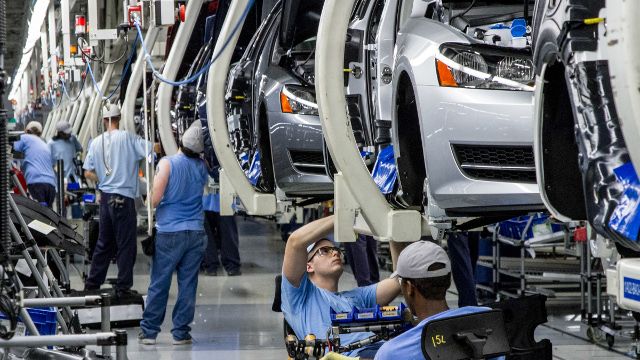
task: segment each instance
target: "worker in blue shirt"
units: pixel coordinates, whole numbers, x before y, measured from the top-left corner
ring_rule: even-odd
[[[178,291],[176,303],[172,315],[173,326],[172,333],[174,345],[191,344],[190,325],[194,318],[199,266],[202,260],[207,243],[204,228],[204,220],[202,199],[204,187],[209,179],[206,164],[200,157],[204,146],[202,140],[202,128],[199,121],[195,121],[182,137],[178,153],[160,160],[153,185],[152,204],[156,209],[156,228],[157,232],[151,272],[151,277],[145,309],[140,326],[142,330],[138,337],[140,343],[146,345],[154,345],[165,316],[167,301],[174,271],[177,272]]]
[[[451,284],[451,264],[446,252],[440,246],[428,241],[419,241],[410,245],[403,250],[398,258],[396,270],[391,276],[400,283],[403,296],[413,315],[417,318],[418,324],[407,331],[383,344],[375,356],[375,360],[416,359],[425,359],[421,346],[421,335],[424,327],[428,322],[444,318],[486,311],[490,309],[485,307],[467,306],[455,309],[449,309],[445,297],[447,291]]]
[[[24,153],[23,168],[27,183],[28,190],[33,199],[48,207],[52,208],[56,193],[56,179],[55,174],[51,165],[52,159],[50,150],[46,143],[40,137],[42,130],[42,125],[36,121],[30,121],[25,128],[25,134],[21,135],[19,140],[14,143],[14,150],[20,152]]]
[[[330,309],[340,312],[351,311],[353,306],[364,308],[375,307],[376,304],[387,305],[400,293],[400,286],[395,279],[385,279],[376,284],[338,292],[339,281],[343,271],[342,251],[326,238],[333,232],[334,215],[309,223],[293,232],[287,241],[282,269],[281,306],[285,318],[300,340],[311,333],[320,339],[325,338],[327,331],[331,326]],[[372,333],[340,334],[340,344],[345,345],[370,337]],[[354,351],[347,355],[357,355],[371,359],[381,344],[377,343]],[[391,242],[392,255],[395,256],[398,244]]]
[[[87,179],[96,182],[100,193],[100,211],[99,236],[94,253],[89,275],[85,282],[85,290],[97,290],[104,283],[111,260],[115,254],[118,271],[116,286],[116,296],[121,297],[130,295],[130,290],[133,285],[133,271],[137,250],[136,238],[137,216],[134,199],[139,196],[139,162],[146,157],[150,161],[154,145],[134,134],[119,129],[120,110],[118,105],[107,103],[103,109],[103,124],[106,131],[91,142],[83,167]]]
[[[82,146],[77,139],[72,133],[72,127],[65,119],[56,123],[56,134],[48,143],[54,165],[59,160],[63,160],[64,172],[64,177],[71,182],[78,182],[79,178],[74,161],[77,153],[82,152]]]

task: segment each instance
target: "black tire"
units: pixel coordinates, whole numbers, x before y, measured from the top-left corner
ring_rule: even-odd
[[[256,186],[261,191],[267,193],[273,193],[275,190],[275,182],[272,157],[270,141],[268,120],[266,110],[261,106],[260,116],[258,120],[258,134],[257,143],[255,147],[260,153],[261,161],[260,165],[262,175]]]
[[[414,92],[412,85],[407,75],[400,76],[396,101],[396,110],[397,117],[396,130],[398,135],[399,143],[394,145],[398,148],[397,153],[401,156],[397,156],[396,161],[398,173],[398,185],[397,197],[400,203],[404,204],[404,207],[415,208],[421,208],[423,205],[424,194],[423,187],[426,174],[422,143],[418,110]]]

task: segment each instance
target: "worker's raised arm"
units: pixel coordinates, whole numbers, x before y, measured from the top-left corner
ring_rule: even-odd
[[[387,305],[391,302],[400,294],[401,290],[400,286],[397,279],[384,279],[378,283],[376,290],[376,300],[377,304],[382,305]],[[399,243],[394,241],[390,241],[390,251],[391,253],[393,270],[395,271],[398,257],[400,253],[409,243]]]
[[[328,236],[333,231],[334,219],[333,215],[320,219],[307,224],[293,232],[288,239],[285,250],[282,273],[293,286],[298,287],[301,279],[306,270],[307,264],[307,247],[312,244]]]

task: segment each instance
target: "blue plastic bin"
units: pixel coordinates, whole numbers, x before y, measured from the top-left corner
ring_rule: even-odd
[[[27,308],[27,311],[32,319],[40,335],[55,335],[57,330],[57,325],[56,316],[57,310],[52,307],[47,308]],[[0,312],[0,319],[9,319],[4,313]],[[22,318],[18,317],[19,322],[23,322]],[[30,334],[27,329],[26,335]]]

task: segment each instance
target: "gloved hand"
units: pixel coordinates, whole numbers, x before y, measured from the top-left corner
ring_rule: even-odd
[[[348,360],[361,359],[358,357],[351,357],[343,355],[334,352],[330,352],[326,354],[321,360]]]

